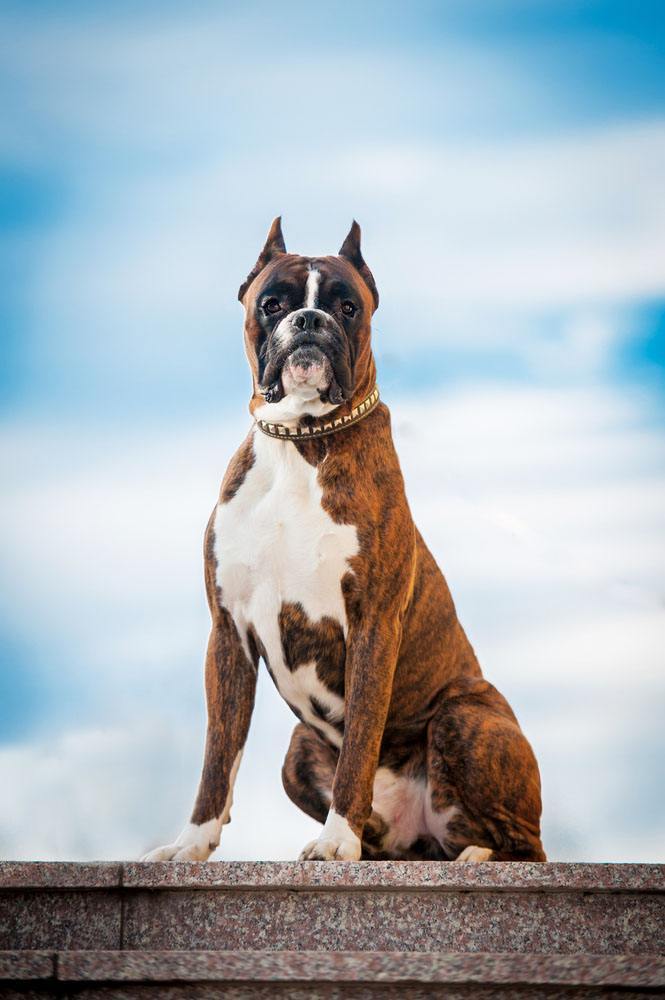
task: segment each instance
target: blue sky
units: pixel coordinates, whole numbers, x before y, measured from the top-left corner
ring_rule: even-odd
[[[0,780],[13,790],[15,808],[0,823],[0,854],[55,857],[130,856],[173,832],[187,814],[199,764],[202,716],[200,663],[207,625],[200,570],[200,537],[229,454],[247,426],[248,385],[236,293],[276,213],[283,213],[287,246],[306,253],[335,252],[354,216],[382,295],[374,333],[382,391],[391,405],[413,511],[443,567],[487,671],[517,706],[543,763],[547,836],[552,856],[663,860],[662,715],[665,300],[665,16],[659,3],[486,2],[355,5],[0,3],[0,331],[0,445],[7,474],[3,497],[0,711]],[[265,685],[238,787],[240,807],[220,856],[293,856],[310,833],[278,788],[279,757],[292,720]],[[52,803],[54,836],[24,830],[43,801]],[[280,836],[257,834],[260,802],[267,802]],[[111,804],[99,800],[100,784],[112,789]]]

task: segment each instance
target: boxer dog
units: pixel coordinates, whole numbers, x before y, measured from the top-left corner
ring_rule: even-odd
[[[222,828],[230,819],[233,789],[252,715],[259,660],[263,660],[277,688],[298,718],[283,767],[283,786],[294,804],[324,825],[317,839],[303,848],[300,859],[546,860],[540,838],[540,781],[536,759],[506,699],[485,678],[459,620],[445,579],[412,520],[391,432],[389,410],[379,399],[371,340],[371,320],[379,300],[375,281],[361,253],[359,227],[355,220],[337,256],[306,257],[286,252],[279,218],[274,221],[261,254],[238,293],[245,310],[244,341],[253,381],[251,429],[229,464],[205,537],[205,577],[212,622],[205,667],[208,724],[202,775],[190,822],[174,843],[153,850],[144,860],[206,860],[219,843]]]

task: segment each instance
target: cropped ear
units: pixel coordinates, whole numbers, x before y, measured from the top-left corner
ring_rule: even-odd
[[[258,258],[256,263],[239,289],[238,296],[239,301],[242,301],[247,290],[255,278],[275,256],[286,253],[286,249],[281,227],[281,216],[277,216],[273,221],[264,246]]]
[[[360,249],[361,231],[360,227],[357,221],[353,220],[351,227],[339,251],[339,255],[349,261],[360,274],[370,290],[373,296],[375,310],[379,304],[379,294],[371,271],[365,262]]]

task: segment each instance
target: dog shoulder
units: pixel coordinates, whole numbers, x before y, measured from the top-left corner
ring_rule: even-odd
[[[228,503],[236,494],[242,485],[248,473],[255,461],[254,438],[254,430],[252,427],[246,437],[231,459],[222,481],[219,497],[219,504]]]
[[[222,480],[218,499],[209,517],[204,536],[204,570],[206,590],[209,606],[213,614],[217,607],[219,597],[216,576],[217,565],[216,542],[218,515],[220,506],[228,503],[236,496],[255,460],[253,439],[254,433],[253,427],[232,457]]]

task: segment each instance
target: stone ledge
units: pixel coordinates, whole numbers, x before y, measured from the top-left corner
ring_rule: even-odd
[[[485,863],[417,862],[387,862],[317,862],[95,863],[0,862],[0,889],[107,889],[111,888],[257,890],[278,888],[296,891],[313,889],[398,891],[402,890],[473,891],[528,891],[641,892],[665,893],[665,865],[566,863],[489,862]]]
[[[0,952],[0,981],[54,981],[69,983],[151,983],[274,982],[379,983],[432,983],[458,985],[581,986],[658,989],[665,986],[665,957],[652,955],[527,955],[479,953],[474,954],[363,952],[143,952],[74,951],[56,953],[34,952]]]
[[[53,953],[48,951],[0,951],[0,981],[25,981],[49,979],[55,977],[55,957]]]
[[[665,870],[662,866],[408,863],[339,863],[307,862],[298,864],[188,864],[68,865],[20,864],[0,865],[0,949],[51,952],[81,951],[200,952],[347,952],[572,954],[639,955],[665,954]]]
[[[99,889],[118,888],[122,883],[122,864],[103,862],[82,863],[74,862],[44,862],[0,861],[0,889]]]

